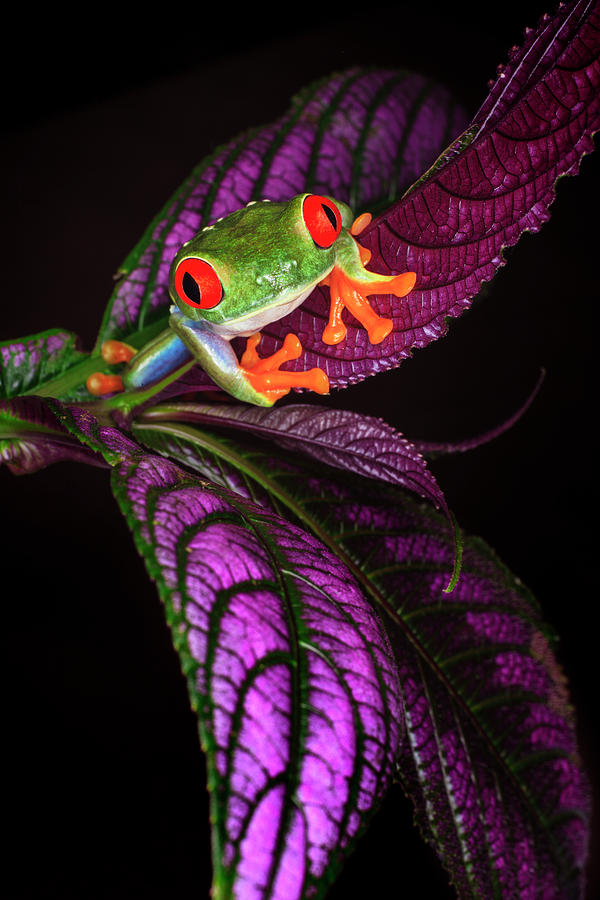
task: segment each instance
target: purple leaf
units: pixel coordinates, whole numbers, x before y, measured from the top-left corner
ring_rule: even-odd
[[[438,508],[446,506],[443,494],[434,477],[414,445],[381,419],[350,411],[330,409],[316,405],[294,404],[267,409],[236,404],[180,403],[155,407],[136,419],[136,426],[150,426],[154,423],[175,422],[197,423],[211,427],[223,427],[267,439],[288,450],[301,452],[317,461],[366,477],[381,480],[407,488],[428,499]]]
[[[389,783],[398,746],[400,717],[394,667],[381,625],[344,566],[314,538],[256,506],[192,477],[167,460],[146,454],[129,457],[115,470],[114,489],[151,574],[157,580],[199,723],[202,743],[208,756],[215,852],[214,890],[220,895],[297,898],[321,896]]]
[[[112,426],[102,426],[86,411],[54,404],[59,419],[114,465],[113,487],[151,576],[156,579],[199,723],[202,745],[207,754],[214,837],[214,891],[222,896],[306,898],[323,896],[390,783],[403,729],[393,657],[380,621],[343,563],[314,537],[259,506],[183,471],[171,461],[147,453]]]
[[[409,739],[399,759],[403,784],[413,800],[421,827],[449,872],[459,896],[581,897],[590,818],[589,786],[578,755],[573,713],[564,676],[553,653],[551,636],[530,593],[500,563],[481,541],[466,542],[461,578],[454,593],[439,603],[440,577],[452,548],[429,512],[379,505],[360,510],[361,527],[368,529],[370,521],[378,530],[395,534],[383,542],[374,532],[368,540],[348,538],[346,546],[368,562],[378,588],[398,612],[398,625],[390,630],[398,659]],[[428,532],[425,541],[413,540],[418,527]],[[347,516],[343,527],[351,529]]]
[[[418,452],[430,458],[446,454],[467,452],[495,439],[513,427],[527,411],[532,404],[540,389],[546,373],[543,369],[535,386],[526,400],[515,412],[504,421],[485,432],[479,435],[456,442],[439,442],[415,440],[414,445]]]
[[[361,234],[360,242],[372,252],[372,269],[387,272],[417,271],[417,286],[403,301],[381,297],[373,301],[380,314],[394,317],[394,330],[382,345],[371,348],[363,331],[353,327],[343,345],[337,348],[327,370],[332,383],[337,386],[397,365],[414,349],[423,347],[447,332],[446,318],[460,316],[480,289],[504,263],[502,250],[515,244],[524,231],[536,232],[547,219],[559,176],[577,173],[581,157],[594,149],[592,136],[600,127],[600,7],[591,1],[562,5],[554,17],[545,16],[537,30],[528,32],[523,48],[511,50],[511,58],[467,132],[470,138],[459,140],[428,175]],[[325,305],[316,292],[289,323],[291,330],[307,331],[309,315],[317,316]],[[302,357],[306,366],[323,365],[319,349]]]
[[[67,428],[59,422],[52,408],[41,398],[33,396],[0,401],[0,463],[4,463],[15,474],[29,474],[56,462],[67,460],[82,462],[102,467],[106,465],[101,455],[82,445],[80,440],[68,432]]]
[[[136,421],[136,429],[158,429],[162,434],[177,436],[179,431],[177,423],[198,423],[212,427],[224,426],[271,440],[285,449],[298,451],[319,462],[363,476],[402,486],[433,502],[434,506],[444,510],[455,536],[456,556],[447,590],[452,590],[460,572],[461,541],[458,528],[448,508],[444,495],[421,455],[409,441],[382,420],[343,410],[332,410],[314,405],[289,405],[267,410],[238,404],[206,405],[181,403],[150,410]]]
[[[351,493],[332,510],[344,549],[356,561],[378,595],[394,609],[397,621],[389,630],[398,661],[409,741],[403,746],[399,765],[403,783],[414,804],[422,831],[436,849],[460,897],[582,897],[590,815],[589,786],[578,755],[573,713],[564,677],[552,650],[552,638],[531,595],[480,540],[465,541],[461,577],[454,592],[441,598],[440,589],[453,550],[444,527],[431,511],[387,498],[374,502]]]
[[[83,444],[95,453],[100,454],[111,467],[118,464],[124,459],[140,451],[139,445],[117,428],[100,424],[96,417],[85,408],[73,406],[66,406],[58,401],[49,398],[45,403],[48,408],[67,431],[78,438]]]
[[[307,87],[293,100],[290,110],[276,122],[238,136],[201,163],[165,206],[120,268],[124,276],[117,286],[105,314],[96,346],[109,338],[127,339],[153,322],[165,321],[170,300],[167,289],[169,266],[178,248],[204,225],[243,206],[252,199],[285,200],[304,190],[330,193],[360,209],[392,202],[428,167],[454,134],[464,127],[465,117],[445,88],[419,75],[404,72],[355,68]]]
[[[404,743],[398,765],[402,783],[414,803],[421,831],[436,850],[460,897],[581,897],[590,820],[589,786],[578,755],[573,711],[568,698],[566,682],[553,651],[553,638],[532,596],[481,540],[467,539],[461,577],[452,595],[441,593],[454,551],[443,519],[425,506],[418,506],[393,488],[364,487],[287,458],[251,450],[252,467],[241,470],[209,444],[200,453],[189,442],[172,440],[168,452],[244,496],[256,496],[274,508],[283,502],[314,532],[326,535],[327,545],[348,566],[383,617],[396,651],[409,740]]]

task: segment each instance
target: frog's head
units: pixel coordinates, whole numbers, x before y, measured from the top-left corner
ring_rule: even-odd
[[[169,289],[173,301],[188,318],[208,321],[216,326],[240,323],[238,332],[257,323],[276,320],[291,311],[333,267],[335,260],[335,244],[343,227],[348,227],[353,217],[349,207],[328,197],[312,194],[301,194],[286,202],[256,201],[207,226],[179,250],[171,265]]]

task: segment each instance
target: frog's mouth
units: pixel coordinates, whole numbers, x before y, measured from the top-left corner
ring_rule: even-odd
[[[283,318],[295,310],[309,295],[323,278],[321,275],[318,280],[299,293],[287,294],[279,298],[269,305],[223,323],[211,323],[211,329],[217,334],[227,340],[237,337],[247,337],[260,331],[269,324]]]

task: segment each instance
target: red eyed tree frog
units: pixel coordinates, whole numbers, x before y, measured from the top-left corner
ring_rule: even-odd
[[[279,371],[283,362],[300,357],[303,349],[297,336],[288,333],[281,348],[268,358],[259,358],[257,351],[261,328],[291,313],[320,283],[330,286],[330,314],[321,339],[327,344],[337,344],[347,336],[341,313],[346,307],[367,331],[371,343],[378,344],[392,331],[392,320],[380,317],[370,306],[367,294],[390,293],[402,298],[413,288],[417,274],[409,272],[393,276],[384,276],[365,270],[371,254],[354,239],[372,218],[367,212],[355,220],[349,206],[330,197],[304,193],[286,202],[255,201],[206,227],[180,248],[171,265],[169,284],[171,300],[169,327],[138,352],[122,342],[106,341],[101,350],[105,362],[128,362],[122,376],[96,373],[88,377],[87,388],[94,395],[146,388],[194,358],[217,385],[239,400],[267,407],[294,388],[307,388],[324,395],[330,391],[327,375],[320,367],[301,372]],[[229,342],[237,336],[247,337],[246,349],[239,362]]]

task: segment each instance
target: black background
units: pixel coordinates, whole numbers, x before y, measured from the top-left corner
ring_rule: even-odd
[[[85,15],[27,12],[6,24],[3,57],[3,260],[2,339],[18,337],[60,325],[78,333],[90,349],[118,267],[154,214],[200,159],[234,134],[282,115],[292,94],[313,79],[360,62],[405,67],[436,77],[453,88],[471,113],[483,102],[496,67],[546,8],[539,2],[503,3],[496,11],[461,2],[351,8],[345,13],[302,8],[240,13],[233,9],[194,12],[174,6],[156,12],[87,8]],[[64,463],[23,479],[1,470],[4,637],[4,823],[9,832],[1,891],[8,898],[111,898],[208,896],[210,875],[207,795],[195,724],[156,594],[110,492],[107,471]],[[551,220],[539,235],[523,237],[484,298],[451,326],[449,336],[415,355],[399,369],[332,396],[329,403],[381,416],[410,437],[455,440],[479,433],[505,419],[521,404],[545,366],[547,377],[534,406],[512,431],[477,451],[436,463],[435,473],[464,530],[483,536],[536,595],[561,637],[560,652],[578,712],[581,750],[596,786],[595,675],[597,585],[595,440],[594,315],[598,297],[596,216],[600,163],[594,155],[583,160],[580,177],[560,182]],[[366,895],[453,896],[444,873],[411,827],[411,810],[395,790],[330,895],[334,898]],[[598,864],[590,869],[589,898],[598,890]]]

